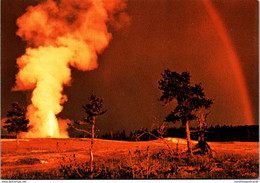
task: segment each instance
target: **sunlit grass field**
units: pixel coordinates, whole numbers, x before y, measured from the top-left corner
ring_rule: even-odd
[[[108,140],[94,139],[94,165],[93,178],[98,179],[156,179],[160,178],[165,179],[208,178],[258,178],[259,174],[259,160],[258,158],[259,146],[258,142],[208,142],[213,151],[213,156],[196,154],[194,157],[190,157],[185,153],[186,149],[186,140],[178,138],[165,138],[164,141],[160,140],[147,141],[143,142],[132,142]],[[16,147],[16,140],[1,139],[1,179],[88,179],[91,174],[89,167],[89,151],[91,139],[83,138],[85,139],[74,138],[66,139],[44,138],[39,138],[35,139],[21,139],[18,150]],[[196,145],[195,140],[192,145]],[[166,143],[172,148],[170,149],[166,144]]]

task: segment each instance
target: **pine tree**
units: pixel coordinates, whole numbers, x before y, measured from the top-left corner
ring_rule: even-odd
[[[29,125],[28,127],[29,121],[30,120],[26,119],[26,110],[21,106],[17,103],[13,103],[11,106],[11,108],[7,113],[7,119],[4,123],[6,124],[2,127],[5,128],[6,128],[9,133],[12,132],[13,132],[16,134],[17,140],[16,146],[18,147],[19,143],[19,133],[22,132],[27,132],[29,129]]]
[[[85,110],[86,116],[83,121],[84,122],[75,122],[76,125],[89,124],[91,125],[91,134],[92,140],[91,138],[90,156],[90,170],[93,174],[93,152],[94,139],[95,131],[94,131],[96,120],[97,117],[104,114],[106,111],[105,109],[103,112],[102,108],[103,104],[103,100],[95,95],[96,94],[92,93],[89,98],[89,102],[81,107]],[[68,125],[79,131],[86,132],[84,133],[89,133],[88,131],[81,129],[77,128],[74,124],[69,124],[68,122]],[[92,178],[92,175],[91,176]]]
[[[191,85],[190,80],[191,77],[189,72],[183,72],[180,74],[176,72],[171,72],[168,68],[161,74],[162,78],[159,82],[159,89],[162,90],[162,94],[160,98],[160,101],[164,102],[165,105],[169,104],[171,101],[176,100],[177,104],[174,110],[166,117],[165,121],[175,123],[181,120],[182,125],[186,126],[186,130],[187,142],[188,150],[191,155],[193,155],[191,144],[190,132],[189,127],[189,122],[196,119],[200,118],[202,108],[209,109],[213,103],[213,100],[206,97],[202,88],[201,83],[193,85]]]

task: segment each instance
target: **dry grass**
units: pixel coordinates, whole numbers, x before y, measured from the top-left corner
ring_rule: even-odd
[[[159,140],[146,142],[131,142],[103,140],[97,139],[94,145],[94,168],[93,177],[96,179],[146,179],[171,178],[169,179],[198,178],[258,178],[259,163],[258,156],[258,143],[245,144],[237,143],[211,143],[211,147],[215,152],[213,157],[205,155],[196,155],[192,158],[183,154],[179,156],[175,155],[171,155],[169,150],[165,144]],[[29,139],[29,141],[24,141],[20,143],[21,145],[18,150],[15,150],[15,142],[2,142],[2,165],[1,170],[3,179],[84,179],[89,178],[90,174],[89,167],[89,151],[90,141],[87,139]],[[176,150],[177,142],[179,142],[178,147],[180,151],[185,151],[186,145],[184,141],[168,139],[169,144]],[[240,154],[232,153],[232,148],[236,149],[240,148]],[[215,147],[222,147],[218,149]]]

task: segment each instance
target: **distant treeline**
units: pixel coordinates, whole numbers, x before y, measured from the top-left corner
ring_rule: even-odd
[[[218,125],[214,127],[211,126],[208,130],[210,133],[207,134],[207,140],[210,141],[221,141],[219,142],[228,141],[259,141],[259,127],[258,125],[244,126],[221,126],[221,127]]]
[[[259,141],[259,125],[243,126],[225,126],[227,125],[221,126],[217,125],[215,126],[211,126],[207,128],[206,139],[208,141],[215,141],[219,142],[232,141]],[[151,140],[155,140],[156,138],[147,133],[148,129],[141,129],[131,132],[127,136],[125,130],[114,133],[112,131],[100,136],[96,135],[95,138],[108,139],[114,140],[135,141],[137,140],[137,137],[139,137],[138,140],[143,141]],[[178,128],[174,127],[172,128],[168,128],[164,136],[162,137],[171,137],[186,138],[186,132],[184,127],[180,127]],[[89,138],[91,137],[91,135],[84,133],[77,132],[70,127],[68,130],[70,137]],[[2,133],[0,138],[16,138],[15,134],[8,134]],[[197,140],[197,133],[191,133],[191,140]],[[150,132],[156,136],[159,136],[157,130],[155,129]],[[191,127],[190,130],[195,132],[195,128]]]
[[[220,142],[229,141],[259,141],[259,127],[258,125],[244,126],[225,126],[227,125],[222,126],[216,125],[218,126],[211,126],[207,129],[206,138],[207,141],[216,141]],[[130,141],[135,141],[138,136],[140,141],[143,141],[152,140],[157,139],[147,133],[148,129],[147,128],[145,129],[140,129],[133,132],[131,132],[127,136],[125,131],[126,130],[124,130],[120,132],[119,131],[115,133],[111,132],[105,134],[101,136],[101,139],[121,140]],[[176,128],[174,127],[172,128],[168,128],[164,136],[165,137],[171,137],[186,138],[186,135],[185,128],[183,127]],[[197,140],[197,134],[195,133],[191,133],[191,139],[193,140]],[[158,133],[156,129],[150,132],[156,136],[158,136]],[[195,131],[196,129],[191,127],[190,129],[191,131]]]

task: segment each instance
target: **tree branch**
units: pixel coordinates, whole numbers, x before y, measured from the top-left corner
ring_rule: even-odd
[[[145,132],[141,134],[137,137],[135,138],[138,139],[145,134],[148,134],[156,138],[156,139],[160,139],[167,145],[170,150],[171,154],[174,155],[173,151],[171,147],[169,145],[165,140],[163,137],[159,137],[155,135],[148,131]]]
[[[85,130],[81,129],[78,128],[71,124],[67,123],[68,125],[69,126],[78,131],[87,133],[91,135],[92,133],[89,132]]]
[[[150,132],[147,133],[154,137],[158,139],[160,139],[167,145],[170,150],[171,154],[174,155],[173,151],[171,147],[169,145],[165,140],[163,137],[158,137],[153,134]]]

